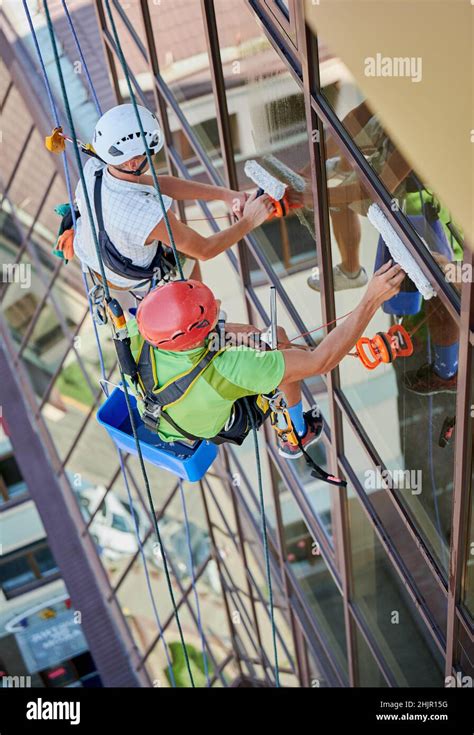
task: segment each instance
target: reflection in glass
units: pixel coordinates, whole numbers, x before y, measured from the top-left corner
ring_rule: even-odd
[[[355,644],[357,655],[357,666],[358,686],[365,687],[387,687],[387,684],[362,634],[354,622],[355,634]]]
[[[343,604],[342,597],[320,553],[318,546],[314,541],[308,529],[294,500],[289,498],[282,508],[282,518],[284,526],[284,534],[286,550],[286,558],[301,587],[331,650],[342,668],[347,672],[347,662],[346,641]]]
[[[437,298],[422,304],[421,298],[415,313],[392,313],[392,306],[387,302],[376,314],[364,333],[371,338],[378,332],[385,332],[398,320],[413,338],[414,352],[411,357],[398,359],[391,365],[383,364],[371,371],[367,370],[358,359],[348,355],[340,365],[341,384],[345,394],[385,465],[394,475],[394,490],[411,513],[418,527],[435,554],[441,568],[448,569],[453,460],[453,445],[440,446],[440,434],[445,420],[454,415],[457,368],[458,328]],[[334,283],[337,315],[342,316],[356,307],[363,295],[365,285],[372,272],[376,254],[381,252],[379,235],[365,216],[372,201],[365,191],[358,174],[351,170],[347,181],[334,176],[328,180],[331,221],[331,240],[333,261],[336,265]],[[317,286],[318,274],[311,280],[312,288]],[[329,152],[334,141],[330,137],[327,141]],[[402,290],[409,288],[404,281]]]
[[[433,574],[427,566],[418,545],[405,525],[395,507],[390,496],[390,492],[383,488],[378,482],[379,475],[375,472],[368,470],[369,461],[359,439],[351,429],[347,421],[343,418],[343,427],[345,454],[363,485],[372,506],[378,516],[394,547],[406,566],[439,628],[443,636],[446,632],[447,610],[447,594],[443,592]],[[415,495],[408,488],[398,493],[405,498],[420,497]],[[433,536],[434,546],[441,555],[442,551],[439,541]],[[414,502],[413,507],[416,511],[418,507]]]
[[[349,512],[350,538],[354,586],[353,597],[356,604],[395,678],[399,686],[443,686],[443,670],[441,657],[422,621],[413,603],[372,528],[359,501],[349,488],[348,508]]]

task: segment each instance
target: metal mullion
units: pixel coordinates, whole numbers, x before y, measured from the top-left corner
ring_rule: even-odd
[[[461,314],[460,335],[466,335],[465,339],[459,342],[458,380],[456,406],[456,421],[454,481],[452,512],[452,525],[448,589],[447,643],[446,650],[446,676],[450,675],[455,665],[456,649],[458,634],[458,620],[455,609],[461,598],[466,560],[466,549],[468,542],[470,513],[469,512],[470,495],[474,490],[471,486],[473,454],[472,446],[473,426],[471,407],[474,400],[473,378],[474,364],[474,349],[470,345],[467,338],[468,331],[474,324],[474,284],[467,281],[462,284],[461,295]],[[472,268],[474,264],[473,251],[465,250],[463,262]],[[465,491],[470,487],[470,493]]]
[[[141,504],[149,521],[153,526],[153,518],[149,504],[142,495],[142,491],[130,467],[127,464],[127,470]],[[163,517],[168,507],[174,499],[179,487],[179,482],[176,482],[166,499],[161,505],[159,510],[156,514],[157,521],[158,520]]]
[[[302,514],[305,524],[314,540],[318,543],[320,550],[323,550],[322,556],[329,569],[334,580],[339,589],[341,589],[341,582],[335,562],[334,551],[331,546],[321,524],[309,502],[306,493],[304,489],[292,475],[289,471],[283,473],[277,459],[278,455],[274,446],[270,445],[267,450],[271,460],[279,472],[282,479],[287,489],[291,494]]]
[[[306,622],[310,629],[311,634],[317,639],[317,643],[323,651],[328,661],[329,665],[333,667],[333,672],[340,683],[345,685],[347,682],[347,676],[340,667],[339,663],[332,655],[332,651],[331,646],[319,624],[317,617],[308,600],[307,595],[303,590],[289,564],[285,564],[285,573],[288,577],[289,585],[292,591],[292,597],[295,598],[303,613]],[[319,657],[313,648],[313,654],[319,661]],[[337,593],[341,594],[339,588]],[[294,606],[295,601],[291,602]]]
[[[145,33],[147,56],[147,62],[153,77],[160,72],[158,58],[148,0],[140,0],[140,9]],[[161,126],[165,143],[164,148],[165,157],[168,171],[176,177],[177,171],[170,154],[170,148],[173,144],[172,133],[169,122],[167,107],[162,98],[158,93],[155,85],[153,83],[153,92],[155,101],[155,105]],[[181,221],[186,221],[186,216],[184,202],[179,200],[177,204]]]
[[[257,513],[260,513],[259,503],[254,493],[249,479],[239,463],[235,454],[230,447],[229,447],[232,458],[238,469],[253,500],[256,505],[256,509]],[[277,563],[275,560],[279,558],[278,550],[279,546],[276,529],[274,529],[269,525],[267,529],[267,533],[270,550],[274,559],[276,565]],[[239,489],[236,487],[235,492],[239,497],[240,502],[245,504],[246,509],[248,509],[248,513],[253,517],[247,503]]]
[[[29,129],[25,142],[24,142],[19,155],[14,165],[10,176],[1,193],[2,197],[1,203],[5,199],[9,200],[8,196],[9,192],[21,163],[31,141],[33,132],[35,131],[36,127],[34,123],[32,123]]]
[[[120,587],[127,577],[130,571],[141,555],[140,549],[137,549],[130,558],[126,566],[120,576],[117,582],[113,587],[109,595],[108,599],[110,600],[114,597],[118,597],[118,592]],[[141,541],[143,547],[153,534],[153,530],[151,526],[146,533]]]
[[[257,637],[258,647],[251,636],[251,628],[247,627],[241,615],[241,618],[248,636],[256,653],[260,656],[260,664],[263,668],[265,677],[269,682],[273,683],[268,674],[267,669],[271,671],[274,670],[263,644]],[[223,560],[223,567],[231,585],[232,586],[228,586],[229,592],[237,612],[241,614],[236,603],[234,598],[236,597],[241,606],[241,610],[244,612],[249,627],[252,622],[245,605],[226,563]],[[257,601],[253,595],[247,597],[253,607]],[[256,587],[254,580],[252,580],[253,583]],[[257,625],[258,623],[258,616],[257,618]]]
[[[117,594],[120,587],[131,569],[137,560],[140,553],[139,548],[133,555],[133,556],[120,576],[112,591],[113,596]],[[172,501],[175,494],[178,488],[178,484],[176,484],[175,488],[170,494],[165,502],[160,509],[156,516],[158,522],[164,515],[168,506]],[[143,548],[145,544],[154,532],[153,524],[151,522],[151,513],[147,505],[144,506],[147,513],[147,516],[150,521],[150,526],[142,541]],[[140,498],[141,493],[135,482],[133,475],[127,466],[128,470],[136,491]]]
[[[247,587],[247,592],[249,597],[258,645],[261,651],[264,651],[263,645],[253,593],[248,575],[248,570],[247,551],[244,544],[242,531],[241,520],[234,492],[230,490],[230,495],[234,516],[236,528],[236,532],[232,539],[235,546],[241,557],[245,572],[245,580]],[[229,524],[217,502],[211,487],[206,481],[207,488],[226,527],[231,531]],[[224,465],[228,471],[230,471],[228,453],[227,455],[228,448],[224,446],[222,451]],[[224,561],[223,565],[226,566]]]
[[[120,463],[111,479],[107,485],[103,496],[100,503],[99,503],[94,511],[91,515],[86,524],[85,523],[84,533],[89,533],[92,524],[99,511],[100,507],[109,493],[118,477],[121,471]]]
[[[212,552],[214,560],[217,566],[224,604],[229,631],[236,661],[241,676],[243,672],[238,654],[238,649],[235,630],[226,593],[224,586],[224,578],[222,572],[220,553],[216,543],[214,531],[214,526],[211,520],[208,503],[202,480],[199,483],[204,510],[210,539],[212,546]]]
[[[347,132],[323,95],[319,93],[311,96],[311,103],[317,114],[325,121],[343,153],[355,166],[356,173],[360,176],[371,197],[380,207],[402,241],[423,271],[428,272],[430,281],[436,284],[438,297],[453,318],[459,323],[459,299],[442,274],[420,237],[411,227],[402,212],[394,211],[391,207],[393,200],[384,185]]]
[[[50,180],[43,194],[30,226],[24,238],[22,236],[22,232],[19,232],[20,238],[24,240],[17,250],[15,258],[13,262],[16,265],[20,261],[22,256],[26,249],[28,240],[31,238],[39,218],[58,174],[57,170],[54,170]],[[3,300],[9,284],[4,284],[2,289],[0,291],[0,299]],[[61,261],[59,261],[57,267],[61,265]]]
[[[117,0],[111,0],[113,6],[120,17],[126,29],[131,36],[133,41],[137,47],[144,60],[148,62],[148,58],[146,49],[141,40],[136,30],[134,29],[127,16],[120,4]],[[150,19],[150,25],[151,23],[151,17]]]
[[[18,349],[18,356],[21,357],[24,351],[28,346],[29,340],[36,325],[38,319],[47,301],[49,295],[49,291],[46,291],[37,305],[34,313],[29,323]],[[53,288],[61,269],[62,262],[58,261],[53,272],[52,278],[49,283],[49,288]]]
[[[114,56],[111,50],[104,41],[104,34],[108,29],[105,11],[103,5],[103,0],[95,0],[95,8],[101,37],[103,41],[103,46],[106,59],[117,103],[122,104],[123,100],[118,79],[117,69]]]
[[[474,644],[474,630],[469,621],[467,615],[469,613],[458,606],[456,610],[456,614],[458,619],[459,624],[461,625],[468,638],[470,642]]]
[[[442,573],[435,558],[431,553],[422,536],[418,531],[415,524],[407,511],[394,493],[389,488],[384,486],[384,490],[396,511],[399,518],[411,536],[422,556],[424,561],[445,597],[447,593],[447,586]],[[378,467],[383,471],[386,467],[353,409],[342,391],[336,391],[335,395],[337,403],[343,412],[344,416],[357,439],[372,464],[374,469]],[[348,459],[344,454],[339,456],[339,459],[349,463]],[[377,515],[374,508],[373,513]]]
[[[326,172],[326,156],[323,124],[311,105],[311,94],[320,90],[318,45],[306,25],[303,4],[296,9],[296,19],[303,76],[303,93],[305,105],[307,128],[318,133],[315,141],[312,136],[309,148],[314,206],[314,218],[316,237],[318,262],[322,268],[322,289],[321,298],[323,319],[329,333],[336,327],[336,311],[333,278],[333,270]],[[356,674],[353,646],[353,629],[348,606],[351,590],[351,568],[348,550],[346,508],[346,491],[342,489],[333,497],[332,508],[335,530],[334,534],[335,556],[342,584],[350,681],[353,687]],[[337,459],[343,448],[343,436],[342,419],[335,400],[334,390],[340,385],[339,368],[327,373],[326,381],[329,404],[330,420],[332,429],[329,454],[333,470],[337,475]]]
[[[201,0],[201,8],[208,55],[210,63],[210,70],[212,87],[217,116],[218,131],[226,181],[229,188],[239,191],[239,185],[233,150],[233,145],[227,101],[225,82],[222,66],[214,0]],[[244,241],[240,239],[238,246],[241,279],[244,287],[250,282],[250,272],[248,254],[245,248]],[[250,312],[247,302],[246,304],[248,317],[250,318]]]
[[[459,300],[442,276],[432,260],[418,234],[413,230],[400,212],[394,212],[391,208],[391,198],[384,186],[350,137],[322,94],[311,95],[311,103],[318,116],[322,117],[340,145],[345,155],[354,163],[357,170],[374,199],[382,208],[392,225],[419,265],[430,274],[431,278],[440,288],[438,296],[453,318],[458,322],[459,318]],[[274,49],[279,55],[292,73],[298,84],[302,87],[301,70],[295,67],[294,49],[289,47],[285,40],[281,37],[256,8],[254,0],[246,0],[259,17],[268,38]]]
[[[275,25],[274,20],[267,8],[264,11],[257,0],[246,0],[247,5],[259,20],[266,34],[279,57],[292,74],[297,81],[301,84],[301,69],[296,68],[300,61],[297,49],[289,39],[281,37],[280,26],[275,34]],[[296,0],[295,7],[299,4],[302,0]]]
[[[96,409],[99,400],[103,394],[102,389],[99,389],[95,395],[92,391],[93,403],[88,412],[64,459],[62,460],[61,465],[63,469],[67,465],[79,442],[88,424],[91,417]],[[107,380],[110,380],[115,370],[117,364],[116,360],[107,376]]]
[[[389,687],[398,687],[398,684],[380,649],[370,628],[367,624],[356,604],[351,600],[349,602],[350,614],[357,629],[362,636],[374,659],[380,672],[384,678]],[[360,683],[357,675],[357,686],[360,686]]]
[[[261,0],[253,0],[254,5],[258,3],[259,11],[266,14],[271,13],[278,25],[288,37],[289,42],[296,47],[295,43],[291,37],[292,33],[297,39],[297,25],[295,21],[295,15],[294,0],[290,0],[288,7],[288,14],[287,16],[286,11],[281,8],[276,0],[264,0],[263,5]]]
[[[193,583],[191,582],[187,589],[184,588],[179,578],[171,561],[170,562],[171,569],[183,600],[190,614],[196,628],[199,631],[197,612],[193,608],[190,598],[193,590]],[[212,665],[215,670],[218,670],[217,662],[214,655],[209,639],[202,627],[202,634],[204,645]],[[210,554],[203,563],[198,571],[198,575],[196,575],[196,594],[197,592],[197,582],[204,572],[212,558]],[[162,633],[164,634],[169,623],[166,623]],[[221,674],[220,677],[223,684],[224,682]]]
[[[246,552],[244,544],[245,539],[249,543],[255,542],[261,546],[257,523],[251,514],[245,501],[239,492],[237,488],[232,491],[239,495],[239,502],[236,507],[244,509],[245,514],[248,527],[253,530],[253,539],[246,539],[244,533],[242,536],[243,541],[239,542],[246,560]],[[266,602],[256,581],[246,561],[245,562],[246,575],[257,592],[258,599],[262,604],[269,616]],[[276,573],[278,566],[274,553],[271,553],[270,559],[274,574],[274,579],[277,583],[278,587],[278,595],[284,598],[284,593],[283,582]],[[276,631],[281,644],[287,655],[291,659],[289,652],[280,632]],[[264,571],[263,566],[257,556],[253,555],[258,567],[264,576]],[[274,606],[283,614],[285,606],[279,603]],[[216,503],[211,489],[210,488],[211,495]],[[239,549],[236,541],[234,540],[235,545]],[[223,522],[226,523],[225,517]]]
[[[135,75],[127,64],[127,69],[130,80],[133,87],[135,87],[135,93],[140,99],[140,103],[144,106],[148,105],[147,104],[146,96],[138,82]],[[113,53],[115,57],[119,58],[118,51],[113,37],[108,29],[103,29],[103,36],[104,42],[107,48]]]
[[[285,564],[285,572],[289,581],[289,586],[292,590],[304,612],[309,625],[310,625],[312,634],[316,636],[319,644],[323,649],[330,665],[333,665],[330,655],[330,648],[320,630],[313,612],[289,566]],[[224,523],[227,524],[226,520],[217,504],[217,502],[213,495],[212,489],[208,488],[213,499],[217,509],[223,519]],[[243,550],[244,567],[246,571],[246,578],[248,571],[248,566],[245,546]],[[254,601],[252,589],[250,588],[248,595],[252,604]],[[232,539],[237,551],[241,551],[239,545],[236,539]],[[344,679],[340,673],[337,674],[339,683],[344,683]],[[315,650],[312,650],[315,656],[319,661],[319,657]],[[259,541],[257,532],[255,540]],[[255,527],[253,519],[251,520]]]
[[[283,519],[275,472],[270,467],[270,479],[275,511],[277,536],[280,567],[280,574],[283,584],[283,589],[286,605],[286,609],[289,620],[293,643],[293,648],[296,659],[296,668],[298,680],[302,682],[303,664],[297,638],[297,626],[293,610],[290,603],[290,592],[287,577],[285,573],[285,564],[287,544],[285,539]],[[265,448],[268,448],[270,427],[264,425],[265,443]]]
[[[11,77],[4,95],[0,104],[0,113],[3,113],[3,110],[8,99],[9,95],[12,90],[14,86],[14,84]]]
[[[192,132],[189,124],[185,116],[177,102],[172,92],[162,78],[161,74],[157,74],[153,76],[153,82],[166,104],[169,105],[177,117],[183,133],[193,149],[200,162],[206,170],[212,182],[216,185],[222,185],[222,180],[212,164],[205,151]],[[113,54],[118,57],[115,43],[108,30],[103,30],[103,36],[104,42]],[[132,71],[128,69],[130,79],[142,103],[146,105],[146,99]]]
[[[235,660],[234,656],[230,653],[225,658],[221,664],[219,664],[219,667],[215,673],[210,680],[210,686],[216,683],[217,679],[221,679],[221,682],[223,677],[225,682],[224,670],[231,662]],[[227,690],[227,681],[224,686]],[[222,678],[221,677],[222,674]]]
[[[398,551],[393,547],[379,518],[374,513],[361,484],[359,480],[346,458],[342,457],[340,461],[340,466],[350,481],[355,491],[359,501],[370,523],[371,527],[388,557],[392,565],[416,607],[438,649],[444,657],[445,650],[443,633],[436,621],[432,616],[410,573]]]
[[[234,584],[230,587],[226,581],[225,581],[234,609],[240,616],[245,631],[256,653],[260,658],[259,662],[263,669],[263,674],[266,680],[270,685],[274,684],[268,673],[268,669],[271,669],[271,663],[262,644],[259,649],[252,635],[252,623],[247,610]],[[250,659],[240,653],[238,658],[245,663],[248,663]],[[224,565],[226,573],[229,577],[229,580],[232,584],[233,580],[226,566]],[[242,647],[245,654],[247,654],[247,650],[242,641]],[[239,636],[238,640],[241,640]]]
[[[161,638],[164,640],[167,629],[175,619],[175,613],[172,609],[162,626],[162,635],[159,633],[155,636],[152,642],[143,654],[137,667],[139,671],[145,664],[148,658]],[[168,556],[168,562],[171,572],[174,577],[176,582],[180,588],[181,597],[179,599],[176,603],[176,609],[179,613],[180,608],[185,604],[188,608],[187,598],[192,588],[192,583],[189,584],[187,588],[183,588],[180,584],[174,571],[174,567],[170,558]],[[196,585],[204,572],[210,557],[210,555],[200,566],[196,571],[195,576]]]
[[[58,305],[51,289],[52,285],[51,278],[48,282],[43,273],[43,266],[37,252],[37,247],[31,238],[26,241],[27,245],[27,249],[31,256],[33,262],[35,266],[38,277],[46,291],[46,295],[49,296],[51,304],[55,313],[65,338],[72,342],[71,338],[71,332],[68,327],[61,309]],[[78,364],[89,388],[93,395],[93,387],[87,371],[77,350],[73,344],[72,349],[74,350]],[[23,240],[24,237],[24,231],[16,213],[16,207],[14,207],[10,199],[8,200],[11,207],[11,212]]]

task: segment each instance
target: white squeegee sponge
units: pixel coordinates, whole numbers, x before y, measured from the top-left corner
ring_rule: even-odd
[[[368,219],[380,234],[390,253],[394,261],[400,265],[415,285],[424,298],[428,300],[436,296],[436,293],[413,257],[409,252],[385,215],[377,204],[373,203],[368,210]]]
[[[278,180],[267,171],[255,160],[247,160],[244,170],[246,175],[267,194],[274,199],[279,201],[285,196],[286,185]]]
[[[299,192],[303,192],[307,186],[305,180],[301,175],[294,171],[274,156],[270,154],[263,157],[263,160],[276,170],[280,172],[282,176],[295,191]]]

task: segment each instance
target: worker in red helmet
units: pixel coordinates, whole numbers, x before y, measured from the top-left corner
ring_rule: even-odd
[[[193,280],[171,282],[150,292],[140,304],[136,319],[128,323],[132,352],[137,364],[143,390],[152,394],[164,404],[156,425],[160,438],[165,441],[179,441],[205,438],[218,443],[229,442],[241,444],[253,424],[260,426],[270,413],[265,397],[278,388],[284,393],[292,425],[300,440],[298,446],[278,435],[279,453],[289,459],[296,458],[319,438],[324,424],[317,410],[303,412],[300,381],[332,370],[353,347],[382,303],[397,293],[405,274],[400,267],[388,262],[375,273],[360,303],[346,319],[338,326],[312,352],[295,348],[266,351],[252,341],[259,330],[250,325],[230,324],[225,325],[225,338],[216,339],[220,303],[205,284]],[[283,330],[279,328],[278,338],[284,344],[288,340]]]

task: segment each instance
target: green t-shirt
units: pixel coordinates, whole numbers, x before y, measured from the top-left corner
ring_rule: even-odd
[[[237,399],[247,396],[269,393],[282,382],[285,366],[283,354],[278,351],[261,351],[241,346],[228,348],[214,359],[183,399],[169,410],[171,418],[188,433],[207,438],[213,437],[221,431],[230,417],[233,404]],[[204,356],[205,346],[195,349],[178,352],[155,349],[155,362],[159,387],[194,366]],[[129,320],[128,329],[132,342],[132,351],[136,360],[144,340],[139,335],[135,320]],[[159,436],[165,441],[182,440],[182,436],[163,418],[160,424]]]

